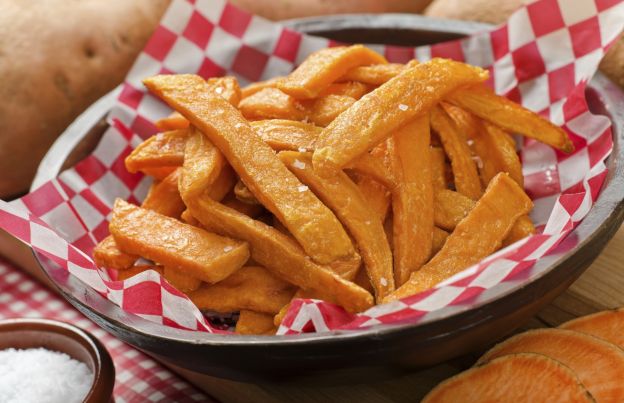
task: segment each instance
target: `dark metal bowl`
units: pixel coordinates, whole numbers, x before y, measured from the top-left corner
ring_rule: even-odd
[[[608,162],[609,173],[598,201],[581,224],[577,227],[556,251],[538,261],[532,271],[537,274],[531,281],[504,289],[494,287],[483,294],[481,302],[472,307],[436,312],[419,324],[386,325],[358,331],[271,337],[206,335],[164,327],[125,312],[39,255],[40,264],[68,301],[99,325],[120,339],[166,362],[200,373],[243,381],[290,380],[337,383],[346,382],[361,382],[435,364],[484,346],[514,330],[568,287],[593,261],[624,220],[623,114],[614,107],[624,105],[624,96],[620,89],[599,73],[591,82],[587,94],[592,111],[610,116],[614,124],[614,151]],[[293,28],[347,42],[381,43],[411,46],[454,39],[488,26],[480,24],[440,21],[405,15],[363,16],[354,15],[307,19],[288,22]],[[80,140],[92,143],[102,134],[102,118],[110,107],[110,101],[103,100],[80,117],[42,163],[37,183],[57,173],[68,157],[62,150],[73,149]]]

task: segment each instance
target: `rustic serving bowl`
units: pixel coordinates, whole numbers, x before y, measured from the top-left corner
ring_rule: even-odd
[[[113,402],[112,398],[115,379],[115,369],[110,355],[102,344],[94,337],[88,333],[72,325],[62,322],[44,319],[8,319],[0,321],[0,350],[11,348],[21,349],[38,348],[43,348],[64,353],[77,360],[85,363],[94,375],[94,381],[87,395],[83,401],[87,403]]]
[[[42,267],[68,301],[92,320],[122,340],[166,362],[200,373],[243,381],[291,380],[336,383],[365,381],[435,364],[484,346],[514,330],[572,284],[598,255],[624,219],[624,116],[620,106],[624,104],[624,95],[621,90],[599,73],[590,83],[587,94],[592,111],[609,116],[614,124],[614,152],[607,162],[609,172],[600,197],[585,219],[555,251],[535,263],[532,280],[503,289],[498,286],[486,291],[475,306],[435,312],[419,324],[383,325],[357,331],[335,331],[330,333],[267,337],[201,334],[164,327],[125,312],[44,258],[38,257]],[[306,19],[287,22],[291,27],[312,34],[324,36],[345,42],[380,43],[412,46],[455,39],[488,27],[481,24],[432,20],[417,16],[403,15],[376,16],[354,15]],[[64,164],[71,166],[71,162],[84,155],[101,135],[106,125],[103,118],[112,105],[114,93],[96,104],[77,120],[51,150],[41,166],[36,185],[56,175]],[[67,163],[69,150],[79,150]]]

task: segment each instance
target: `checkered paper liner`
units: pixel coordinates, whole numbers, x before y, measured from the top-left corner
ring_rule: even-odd
[[[624,25],[624,3],[620,0],[538,0],[517,10],[506,24],[461,40],[414,48],[374,45],[369,46],[395,62],[436,57],[451,58],[487,68],[490,73],[489,83],[496,91],[547,117],[567,131],[576,149],[574,153],[566,155],[533,140],[519,138],[526,190],[536,204],[531,218],[543,227],[543,231],[503,250],[432,289],[400,301],[377,306],[361,314],[351,315],[335,305],[316,300],[297,300],[286,315],[278,334],[361,328],[373,325],[424,321],[437,315],[477,304],[496,286],[501,289],[531,279],[533,263],[551,251],[586,215],[597,198],[606,175],[605,161],[613,146],[609,119],[590,114],[584,96],[585,85],[593,75],[605,51],[615,40]],[[122,282],[112,281],[105,270],[98,269],[89,256],[96,242],[108,234],[108,218],[114,199],[120,197],[137,203],[145,196],[150,179],[127,173],[123,160],[139,142],[156,132],[153,121],[170,113],[168,107],[146,92],[141,83],[142,78],[161,73],[196,73],[206,77],[231,74],[244,83],[286,74],[315,50],[337,44],[332,41],[299,33],[245,12],[222,0],[175,0],[128,75],[118,100],[109,117],[111,125],[95,151],[86,159],[25,197],[10,204],[0,202],[0,226],[50,258],[125,310],[164,325],[205,332],[224,332],[209,323],[189,300],[151,270]]]

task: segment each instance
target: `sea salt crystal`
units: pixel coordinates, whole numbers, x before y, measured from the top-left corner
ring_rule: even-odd
[[[404,104],[399,104],[398,106],[400,110],[405,111],[408,109],[408,105]]]
[[[426,89],[427,92],[432,92],[434,91],[434,87],[430,86],[427,86]]]
[[[298,186],[297,189],[300,192],[304,192],[308,190],[309,188],[305,185],[300,185],[302,186]]]
[[[222,87],[217,87],[216,89],[215,87],[215,92],[218,94],[222,94],[224,90]]]
[[[234,249],[233,248],[232,246],[227,246],[226,247],[225,246],[223,250],[224,252],[228,252]]]
[[[307,152],[307,149],[304,147],[299,147],[298,150],[301,154],[302,153]]]
[[[387,286],[388,284],[388,283],[385,277],[381,277],[380,282],[382,286]]]
[[[48,403],[65,403],[82,402],[93,384],[93,375],[86,364],[73,359],[66,354],[41,348],[18,350],[11,348],[0,351],[0,402],[7,403],[29,402]]]
[[[299,169],[304,169],[306,167],[305,163],[297,159],[295,159],[293,163],[293,167]]]
[[[235,128],[238,129],[244,126],[242,123],[237,123],[236,125],[235,123]]]

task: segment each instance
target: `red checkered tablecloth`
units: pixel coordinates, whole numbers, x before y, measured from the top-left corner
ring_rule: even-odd
[[[112,356],[116,370],[116,381],[114,393],[116,403],[135,402],[204,402],[217,401],[202,393],[191,385],[143,353],[131,347],[110,335],[90,321],[61,298],[9,263],[0,259],[0,319],[17,318],[41,318],[54,319],[70,323],[90,332],[104,344]]]

